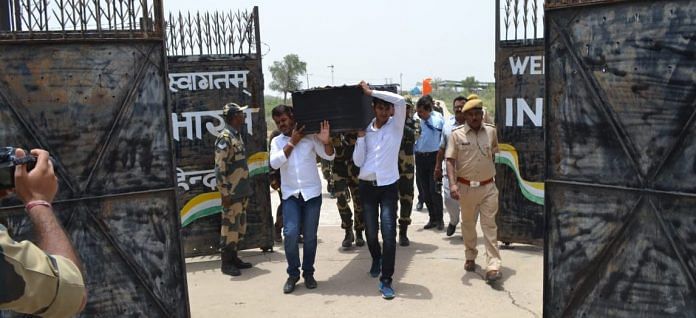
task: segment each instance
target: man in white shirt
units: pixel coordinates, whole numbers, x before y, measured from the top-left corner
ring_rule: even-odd
[[[463,96],[458,96],[453,101],[453,109],[454,115],[447,119],[443,127],[442,136],[440,144],[440,148],[437,155],[435,170],[435,180],[443,180],[443,191],[444,205],[449,214],[450,218],[446,233],[447,236],[452,236],[456,230],[456,227],[460,219],[460,209],[459,202],[451,198],[449,182],[447,175],[446,165],[444,161],[444,154],[447,147],[447,141],[453,129],[464,124],[465,121],[462,109],[468,98]],[[472,94],[468,97],[478,99],[478,96]]]
[[[322,199],[321,194],[321,182],[316,165],[316,156],[329,160],[334,160],[334,149],[330,142],[328,121],[322,122],[320,133],[305,136],[303,132],[304,127],[297,127],[291,107],[280,105],[272,109],[272,117],[281,134],[271,140],[270,162],[271,168],[280,170],[281,181],[284,244],[286,259],[288,264],[287,271],[289,276],[283,288],[284,293],[290,293],[294,291],[295,285],[299,279],[301,265],[306,288],[312,289],[317,287],[317,283],[313,276],[317,244],[317,232]],[[301,227],[304,240],[303,259],[300,263],[298,240]]]
[[[359,132],[353,155],[354,162],[360,169],[359,180],[359,189],[363,207],[363,220],[365,224],[367,242],[372,258],[370,273],[374,278],[381,274],[379,288],[383,298],[392,299],[395,295],[392,285],[392,278],[394,270],[396,243],[396,216],[398,196],[398,189],[397,182],[399,178],[398,163],[398,156],[405,123],[406,109],[405,99],[401,96],[390,92],[371,90],[363,80],[360,84],[365,95],[373,96],[373,109],[375,116],[365,131]],[[383,251],[380,247],[378,239],[378,228],[381,222]]]

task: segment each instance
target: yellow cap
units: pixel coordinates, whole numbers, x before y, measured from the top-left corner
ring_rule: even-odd
[[[472,99],[468,101],[467,101],[463,107],[462,112],[465,112],[469,110],[477,108],[482,109],[483,107],[483,102],[479,99]]]
[[[467,100],[480,99],[480,97],[476,94],[471,94],[467,96]]]

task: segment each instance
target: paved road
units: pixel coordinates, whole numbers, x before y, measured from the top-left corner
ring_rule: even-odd
[[[543,278],[543,248],[513,244],[511,249],[501,250],[503,279],[492,286],[483,282],[484,268],[471,273],[464,271],[464,245],[459,232],[452,237],[446,237],[444,232],[421,229],[427,221],[427,210],[413,212],[413,225],[409,227],[410,247],[397,247],[394,286],[397,297],[390,301],[381,299],[377,288],[378,280],[367,275],[371,260],[367,246],[345,250],[340,247],[344,232],[340,227],[340,219],[334,200],[324,193],[320,224],[315,277],[320,287],[308,291],[301,282],[293,294],[283,295],[282,286],[287,277],[285,260],[282,245],[276,245],[273,253],[262,253],[259,249],[240,252],[242,258],[253,263],[255,268],[244,270],[242,276],[234,277],[221,275],[219,257],[203,257],[188,259],[187,264],[189,295],[193,317],[397,317],[541,317]],[[484,263],[484,247],[479,243],[478,264]],[[277,195],[272,192],[273,208],[278,204]]]

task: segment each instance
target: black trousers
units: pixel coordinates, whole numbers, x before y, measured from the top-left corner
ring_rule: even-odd
[[[437,152],[419,153],[415,153],[416,169],[416,178],[420,185],[419,191],[422,191],[423,201],[427,207],[429,212],[429,217],[431,222],[438,222],[443,221],[443,201],[441,187],[441,183],[434,181],[434,170],[437,156]]]

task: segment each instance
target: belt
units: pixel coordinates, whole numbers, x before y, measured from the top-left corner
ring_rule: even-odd
[[[415,152],[415,155],[418,156],[429,156],[436,155],[438,151],[434,151],[436,152]]]
[[[358,181],[363,182],[364,182],[375,187],[378,187],[377,181],[375,180],[362,180],[362,179]]]
[[[483,181],[472,181],[459,177],[457,179],[458,182],[471,187],[477,187],[485,185],[493,182],[495,178],[491,178]]]

